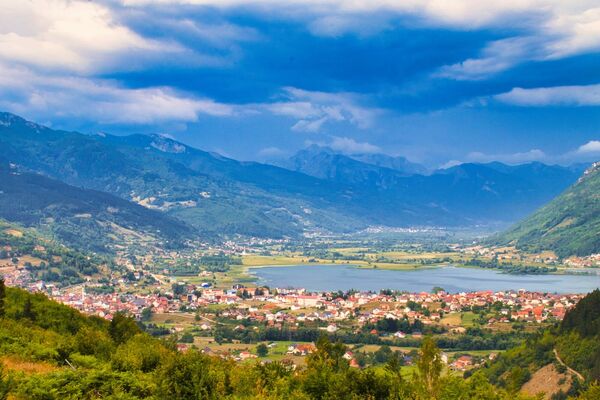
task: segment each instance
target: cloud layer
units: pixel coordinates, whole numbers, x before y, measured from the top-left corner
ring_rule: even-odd
[[[433,164],[451,159],[476,161],[501,160],[508,162],[577,160],[594,155],[598,140],[600,96],[600,5],[594,0],[496,0],[485,2],[474,0],[384,0],[362,1],[328,0],[253,1],[235,0],[4,0],[0,6],[0,108],[67,128],[161,131],[173,124],[199,147],[223,148],[239,141],[239,157],[248,158],[300,146],[307,140],[326,142],[341,152],[400,152],[410,148]],[[539,116],[534,127],[530,122],[530,111]],[[421,124],[400,123],[417,119]]]
[[[514,88],[509,92],[500,94],[495,96],[496,99],[506,103],[522,106],[600,106],[600,83],[595,85],[575,86],[562,86],[539,88],[526,89],[522,88]]]

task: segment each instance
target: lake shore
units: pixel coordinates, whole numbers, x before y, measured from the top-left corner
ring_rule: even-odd
[[[258,267],[247,267],[247,273],[255,278],[257,283],[278,287],[286,287],[305,288],[312,291],[331,291],[355,289],[362,291],[378,291],[384,289],[389,289],[413,292],[429,291],[435,286],[443,288],[451,292],[464,292],[488,290],[498,291],[524,289],[530,291],[566,293],[584,293],[600,287],[600,276],[561,274],[526,275],[504,274],[499,270],[480,268],[464,268],[460,266],[448,266],[398,271],[407,273],[396,273],[392,270],[363,268],[345,264],[322,264],[310,266],[303,265]]]

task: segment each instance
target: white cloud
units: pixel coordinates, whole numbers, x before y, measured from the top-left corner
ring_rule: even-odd
[[[261,159],[275,158],[279,158],[285,156],[286,152],[281,149],[277,147],[271,146],[272,147],[267,147],[260,150],[257,154],[257,156]]]
[[[482,26],[498,22],[507,27],[518,27],[524,21],[528,33],[515,37],[489,42],[478,57],[468,59],[456,64],[442,67],[436,75],[459,80],[482,79],[526,61],[541,61],[557,59],[587,52],[598,51],[600,47],[600,3],[591,1],[565,1],[540,0],[536,1],[524,1],[512,11],[530,14],[530,18],[501,18],[504,13],[499,9],[489,21],[481,20]],[[490,2],[481,2],[483,6]],[[507,16],[510,10],[504,10]],[[492,1],[492,10],[495,3]]]
[[[518,37],[499,40],[489,43],[483,51],[481,57],[468,59],[456,64],[443,67],[433,75],[460,80],[471,80],[484,79],[493,74],[500,72],[509,68],[515,64],[516,60],[529,59],[533,57],[540,50],[536,42],[536,38],[528,37]]]
[[[600,140],[591,140],[584,144],[583,144],[576,149],[567,152],[557,157],[555,157],[555,161],[562,164],[567,164],[577,162],[594,162],[600,160]]]
[[[497,161],[512,165],[522,164],[537,161],[552,164],[557,164],[568,165],[573,163],[590,162],[600,160],[600,140],[591,140],[586,143],[573,150],[567,151],[561,154],[548,154],[539,149],[533,149],[528,151],[522,152],[498,154],[491,154],[479,152],[471,152],[464,157],[464,161],[450,160],[439,168],[446,169],[467,162],[485,163]]]
[[[228,23],[204,23],[186,18],[182,20],[174,19],[167,20],[168,29],[175,30],[184,32],[189,35],[193,35],[202,41],[221,48],[229,47],[234,43],[255,41],[261,39],[261,34],[252,28],[240,26]]]
[[[439,166],[439,169],[448,169],[462,164],[465,162],[458,160],[450,160],[445,163]]]
[[[346,154],[362,154],[379,153],[383,150],[377,146],[367,142],[358,142],[352,138],[344,137],[340,137],[334,136],[328,146],[329,147],[334,150]]]
[[[565,86],[534,88],[529,89],[521,88],[513,88],[511,91],[494,96],[494,98],[502,102],[522,106],[548,106],[552,105],[559,106],[595,106],[600,105],[600,83],[595,85]]]
[[[120,86],[117,82],[93,77],[106,72],[127,71],[153,63],[168,62],[173,54],[188,56],[186,62],[195,56],[178,44],[145,38],[121,23],[111,2],[96,2],[77,0],[3,0],[0,5],[0,107],[36,119],[72,118],[109,124],[115,123],[148,124],[167,121],[196,121],[199,115],[227,116],[235,114],[235,107],[176,92],[168,87],[149,87],[133,89]],[[250,38],[250,31],[237,30],[233,26],[221,25],[218,32],[226,39],[246,35]],[[200,26],[196,26],[195,34],[207,36]]]
[[[8,67],[0,63],[0,108],[8,110],[31,118],[42,119],[56,117],[66,117],[78,119],[93,120],[104,124],[118,123],[147,124],[166,121],[196,121],[200,114],[216,116],[229,116],[235,113],[235,107],[218,103],[211,100],[185,96],[165,87],[157,87],[138,89],[129,89],[118,86],[115,82],[104,80],[77,77],[49,75],[39,75],[26,68]]]
[[[42,68],[87,73],[103,70],[118,63],[123,55],[141,55],[145,53],[161,53],[183,50],[176,45],[164,43],[144,38],[116,21],[110,8],[96,2],[70,0],[4,0],[0,6],[0,60]]]
[[[101,71],[137,68],[151,60],[162,62],[171,59],[164,54],[185,55],[186,62],[214,66],[222,65],[241,55],[235,43],[261,39],[256,30],[227,23],[204,23],[187,18],[166,18],[159,23],[168,25],[166,29],[184,31],[213,46],[229,50],[230,54],[223,56],[196,53],[178,44],[145,38],[123,24],[117,13],[124,9],[143,10],[142,6],[150,4],[194,5],[224,8],[253,7],[260,12],[282,18],[302,20],[315,35],[332,36],[353,32],[362,35],[374,34],[393,25],[389,23],[394,17],[412,17],[411,24],[469,29],[490,27],[517,28],[528,33],[490,42],[479,55],[456,64],[442,67],[435,76],[455,79],[483,79],[526,60],[548,60],[600,49],[600,5],[597,0],[495,0],[491,1],[469,0],[383,0],[361,1],[331,0],[257,0],[250,4],[245,0],[129,0],[97,2],[78,0],[4,0],[0,6],[0,61],[86,75]],[[326,121],[317,124],[325,115],[323,109],[312,113],[310,118],[294,116],[306,120],[304,124],[321,128],[327,121],[346,120],[362,128],[367,127],[370,113],[362,107],[353,107],[353,100],[342,94],[343,107],[333,108]]]
[[[469,30],[474,29],[503,27],[521,32],[514,37],[491,42],[482,51],[480,56],[441,68],[437,76],[455,79],[480,79],[507,69],[523,61],[554,59],[600,49],[600,5],[597,0],[451,0],[381,0],[359,1],[335,0],[256,0],[251,3],[256,10],[273,16],[304,21],[312,33],[321,36],[336,36],[348,33],[363,35],[375,34],[394,25],[390,22],[397,17],[411,17],[410,24]],[[125,5],[135,7],[150,4],[191,4],[224,8],[249,7],[247,0],[124,0]]]
[[[325,123],[332,122],[348,122],[362,129],[368,128],[372,123],[381,110],[360,105],[362,98],[354,93],[333,93],[314,91],[309,91],[291,87],[285,87],[282,92],[281,96],[284,100],[264,105],[256,105],[256,107],[264,109],[273,114],[292,117],[299,119],[292,127],[292,131],[313,133],[319,132]]]
[[[600,156],[600,141],[598,140],[592,140],[587,143],[579,147],[576,152],[580,154],[599,154]]]
[[[436,0],[381,0],[359,1],[335,0],[290,0],[283,2],[276,0],[256,0],[251,3],[266,12],[276,9],[301,14],[331,15],[340,16],[357,16],[372,13],[388,13],[405,14],[422,16],[438,23],[456,26],[476,27],[492,23],[499,18],[519,12],[534,9],[542,3],[557,3],[559,0],[549,1],[523,0],[500,0],[484,2],[476,0],[456,0],[452,1]],[[135,6],[141,6],[151,4],[181,4],[204,5],[225,8],[249,5],[247,0],[124,0],[124,5]],[[361,29],[366,21],[357,19],[354,23],[354,29]]]
[[[323,124],[327,121],[327,117],[322,117],[315,120],[300,120],[295,123],[291,128],[291,130],[297,132],[301,132],[314,133],[319,132]]]
[[[322,111],[309,102],[305,101],[288,101],[286,102],[278,102],[265,105],[264,108],[276,115],[288,116],[301,119],[308,118],[314,118],[322,115]]]
[[[467,155],[466,160],[470,162],[479,162],[483,163],[487,162],[498,161],[510,164],[520,164],[535,161],[544,161],[548,159],[548,157],[541,149],[533,149],[528,151],[506,154],[487,154],[480,152],[472,152]]]

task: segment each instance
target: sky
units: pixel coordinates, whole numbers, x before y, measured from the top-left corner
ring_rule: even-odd
[[[407,158],[433,168],[467,162],[500,161],[513,164],[535,161],[564,164],[600,160],[600,3],[596,0],[254,0],[103,0],[91,1],[39,0],[1,0],[0,5],[0,108],[51,127],[90,133],[162,133],[190,145],[238,159],[263,161],[286,157],[311,144],[324,145],[342,153],[383,153]]]

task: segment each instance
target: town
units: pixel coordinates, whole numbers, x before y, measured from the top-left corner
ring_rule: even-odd
[[[28,230],[5,229],[0,269],[6,284],[39,293],[87,314],[110,320],[119,312],[132,316],[153,336],[174,338],[180,351],[195,348],[203,352],[243,362],[248,359],[283,360],[294,365],[303,365],[321,334],[351,346],[346,357],[352,366],[362,367],[383,362],[391,357],[398,357],[404,365],[410,366],[412,357],[425,336],[433,336],[444,350],[444,359],[451,368],[460,371],[471,369],[543,328],[562,320],[566,312],[577,304],[584,294],[561,294],[520,289],[450,292],[441,287],[431,287],[429,291],[413,293],[396,290],[313,291],[296,287],[267,287],[249,272],[249,268],[282,265],[352,265],[365,269],[424,269],[455,265],[479,268],[493,268],[506,273],[564,273],[572,268],[578,273],[592,273],[580,267],[595,266],[597,255],[581,259],[559,260],[553,253],[526,254],[509,247],[484,246],[467,242],[456,244],[437,243],[426,245],[397,241],[388,244],[378,239],[328,238],[297,243],[286,240],[252,238],[224,241],[218,244],[198,243],[183,249],[165,249],[157,246],[117,248],[115,258],[75,258],[35,239],[27,241]],[[86,264],[91,275],[53,276],[54,264],[68,260],[73,264]],[[400,234],[421,234],[417,231]]]
[[[388,358],[396,352],[404,364],[410,367],[412,356],[424,335],[432,335],[449,348],[443,354],[443,360],[452,370],[465,371],[476,367],[507,347],[506,337],[514,334],[516,338],[562,319],[567,311],[576,305],[583,295],[529,292],[524,290],[447,293],[441,288],[434,288],[431,292],[411,293],[384,290],[380,292],[309,292],[305,289],[274,288],[236,284],[227,289],[213,288],[206,284],[172,284],[169,290],[156,290],[152,293],[96,292],[99,284],[91,282],[65,287],[39,282],[30,282],[24,285],[26,271],[21,269],[18,275],[5,274],[6,284],[26,287],[28,291],[45,293],[51,298],[85,313],[111,320],[116,313],[126,313],[147,324],[155,335],[171,335],[178,338],[178,349],[182,351],[195,347],[204,352],[242,362],[262,356],[284,360],[293,365],[302,365],[306,356],[315,350],[314,343],[319,335],[327,335],[354,345],[345,356],[352,367],[363,367],[368,353],[372,363],[383,350]],[[474,344],[472,339],[479,340],[484,335],[489,342]],[[114,287],[126,282],[121,277]],[[136,273],[134,279],[143,279],[143,275]]]

